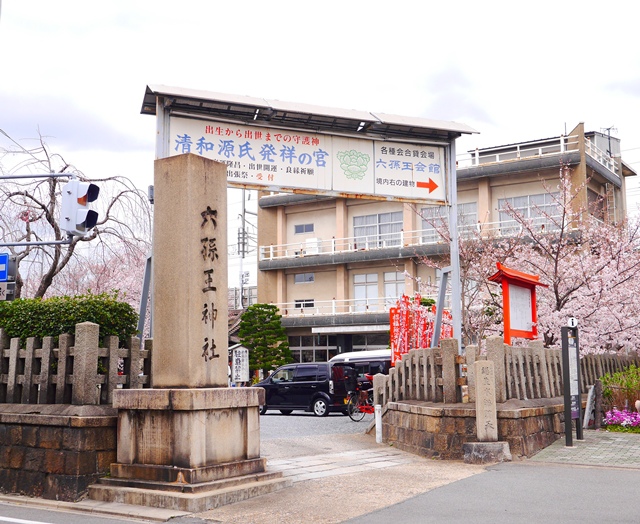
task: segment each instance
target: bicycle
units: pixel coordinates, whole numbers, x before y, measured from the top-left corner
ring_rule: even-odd
[[[352,420],[357,422],[362,420],[366,414],[374,414],[373,395],[373,389],[363,389],[361,381],[356,381],[355,391],[349,391],[349,400],[347,406],[347,411],[348,415]]]

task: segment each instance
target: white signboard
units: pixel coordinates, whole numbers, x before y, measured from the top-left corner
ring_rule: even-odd
[[[514,330],[531,331],[533,327],[532,322],[532,309],[531,290],[525,287],[509,284],[510,323],[510,327]]]
[[[246,382],[250,381],[249,356],[249,352],[247,348],[236,348],[233,350],[232,361],[232,373],[231,380],[233,383]]]
[[[266,189],[293,189],[362,195],[381,198],[392,197],[409,200],[430,200],[444,202],[446,198],[444,178],[445,168],[445,147],[340,137],[301,131],[292,131],[173,117],[170,120],[170,149],[172,155],[193,153],[228,164],[228,183],[232,185],[262,186]]]

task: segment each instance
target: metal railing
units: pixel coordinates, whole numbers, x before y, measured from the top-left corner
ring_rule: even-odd
[[[430,227],[421,230],[407,231],[383,235],[376,235],[357,237],[335,238],[324,240],[316,238],[294,243],[278,245],[260,246],[260,261],[284,259],[291,259],[326,254],[332,255],[351,252],[377,250],[393,247],[412,247],[448,243],[448,239],[444,237],[445,231],[439,228]],[[478,235],[489,237],[510,237],[520,235],[523,226],[516,220],[481,223],[470,225],[460,225],[458,230],[461,239],[468,239]],[[550,231],[555,229],[552,219],[557,217],[539,217],[533,220],[533,226]]]
[[[284,317],[299,317],[319,315],[328,315],[351,314],[374,313],[388,312],[390,307],[394,307],[398,298],[389,298],[377,297],[369,299],[323,300],[314,300],[310,299],[283,303],[275,304],[280,310],[280,314]]]
[[[537,141],[515,144],[511,147],[484,148],[481,153],[478,148],[475,152],[461,154],[456,157],[457,169],[463,170],[468,168],[486,164],[508,162],[534,158],[538,158],[552,155],[559,156],[571,150],[578,150],[578,135],[561,136],[554,139]],[[603,166],[613,173],[617,173],[617,163],[609,154],[601,150],[587,138],[585,142],[585,152]]]
[[[560,155],[571,149],[576,150],[578,145],[577,136],[561,136],[554,140],[548,140],[528,142],[520,144],[514,144],[513,147],[500,147],[483,149],[481,153],[477,148],[475,152],[458,155],[456,159],[458,169],[463,169],[484,164],[506,162],[552,155]]]
[[[591,142],[588,138],[585,142],[585,149],[586,153],[610,171],[616,175],[617,162],[607,153],[601,150]]]
[[[399,297],[377,297],[368,299],[321,300],[309,299],[273,304],[277,306],[281,315],[288,318],[294,317],[317,316],[315,315],[327,316],[384,313],[388,313],[391,308],[396,306]],[[426,294],[422,293],[422,298],[427,299],[437,300],[437,294]],[[447,294],[445,298],[445,308],[450,309],[450,295]]]

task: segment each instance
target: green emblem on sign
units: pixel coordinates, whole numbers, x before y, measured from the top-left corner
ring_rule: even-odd
[[[344,172],[347,178],[357,180],[362,180],[364,177],[371,157],[367,154],[352,150],[348,151],[341,151],[337,153],[337,157],[340,162],[340,166]]]

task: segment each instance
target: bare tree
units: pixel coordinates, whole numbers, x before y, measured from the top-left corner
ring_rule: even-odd
[[[16,257],[18,270],[16,278],[16,298],[23,296],[23,290],[33,297],[44,297],[52,287],[55,278],[67,268],[74,268],[77,278],[71,272],[67,277],[68,282],[75,282],[66,289],[56,285],[55,293],[78,292],[82,272],[88,269],[87,259],[93,266],[120,261],[142,261],[150,248],[152,215],[152,209],[145,193],[136,188],[128,178],[117,176],[101,179],[90,179],[100,187],[100,195],[97,201],[99,216],[97,225],[84,237],[73,237],[68,244],[34,245],[28,243],[50,241],[65,241],[68,234],[59,227],[61,188],[68,180],[64,178],[36,178],[4,179],[0,184],[0,236],[2,243],[24,243],[24,245],[9,247],[10,252]],[[38,175],[50,173],[63,173],[85,181],[89,179],[59,154],[52,153],[41,135],[34,148],[26,148],[0,130],[11,144],[9,148],[0,149],[0,175],[4,177]],[[130,273],[134,268],[122,266],[121,271]]]

